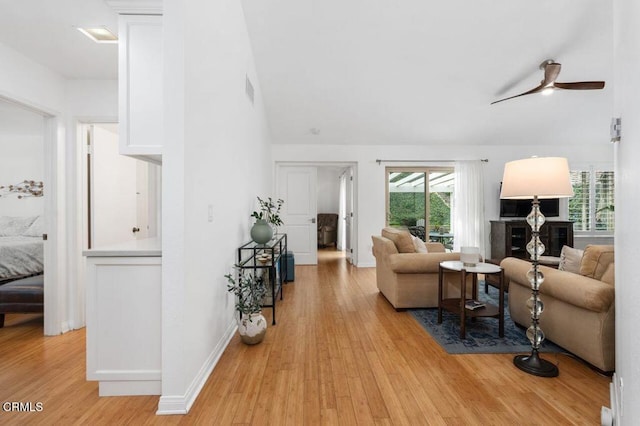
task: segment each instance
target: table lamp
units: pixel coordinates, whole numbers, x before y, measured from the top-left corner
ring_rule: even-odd
[[[550,362],[539,357],[539,348],[545,337],[543,332],[539,326],[539,320],[545,306],[539,296],[539,289],[544,280],[543,274],[538,270],[539,258],[545,251],[545,247],[539,239],[540,229],[546,220],[539,208],[539,199],[546,198],[566,198],[574,195],[571,183],[568,162],[565,158],[553,157],[533,157],[525,159],[505,163],[500,199],[532,199],[532,209],[527,217],[527,221],[532,230],[532,239],[527,245],[527,252],[531,255],[532,267],[527,273],[527,277],[532,289],[532,295],[526,304],[530,308],[532,324],[527,330],[527,336],[531,343],[532,350],[530,355],[519,355],[514,358],[514,364],[520,369],[530,374],[545,377],[556,377],[559,373],[557,366]]]

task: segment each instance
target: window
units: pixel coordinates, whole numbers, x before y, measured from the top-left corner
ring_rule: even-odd
[[[451,228],[451,220],[454,184],[454,170],[450,168],[390,168],[386,168],[387,198],[386,202],[387,210],[387,226],[405,228],[415,235],[426,241],[437,241],[442,242],[448,247],[452,247],[453,239],[453,232]]]
[[[574,221],[574,230],[580,232],[605,232],[612,233],[614,229],[614,172],[610,171],[598,171],[593,169],[588,171],[571,171],[571,180],[574,192],[574,196],[569,201],[569,220]]]

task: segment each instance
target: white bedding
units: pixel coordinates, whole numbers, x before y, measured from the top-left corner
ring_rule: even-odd
[[[26,276],[41,273],[43,272],[43,241],[41,236],[37,237],[21,236],[2,236],[0,239],[0,280],[10,278]]]

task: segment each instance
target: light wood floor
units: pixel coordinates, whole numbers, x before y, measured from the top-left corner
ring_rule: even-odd
[[[552,379],[533,377],[512,366],[512,355],[447,355],[408,313],[394,311],[375,287],[375,269],[351,267],[331,250],[321,252],[319,266],[296,267],[295,282],[285,286],[284,300],[278,307],[278,325],[269,329],[265,342],[255,346],[246,346],[235,336],[188,415],[182,416],[155,416],[158,397],[97,397],[97,384],[85,380],[85,334],[82,330],[55,337],[42,337],[42,317],[35,315],[9,315],[0,334],[0,402],[42,402],[42,412],[20,413],[0,411],[0,424],[196,424],[200,425],[253,424],[293,425],[346,424],[546,425],[599,425],[600,406],[609,405],[608,386],[610,380],[566,355],[544,355],[547,359],[558,364],[561,376]]]

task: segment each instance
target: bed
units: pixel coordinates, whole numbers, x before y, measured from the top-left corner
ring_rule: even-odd
[[[0,219],[0,283],[43,273],[43,245],[41,219],[39,216],[35,217],[12,217],[2,216]]]

